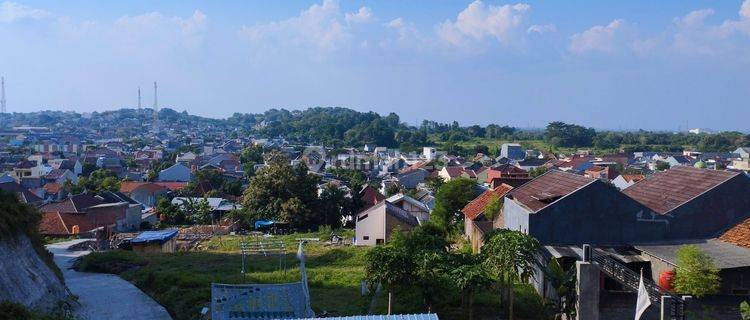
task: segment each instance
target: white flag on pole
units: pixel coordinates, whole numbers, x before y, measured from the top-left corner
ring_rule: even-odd
[[[641,269],[641,273],[639,285],[637,299],[637,303],[635,316],[635,320],[639,320],[642,315],[651,304],[650,298],[645,286],[643,279],[643,273]]]

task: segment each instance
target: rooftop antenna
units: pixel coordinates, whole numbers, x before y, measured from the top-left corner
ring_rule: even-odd
[[[154,98],[153,113],[154,111],[153,120],[153,126],[154,132],[158,132],[159,128],[158,123],[158,96],[157,87],[157,83],[155,80],[154,85]]]
[[[5,94],[4,77],[0,77],[0,113],[6,113],[6,98]]]

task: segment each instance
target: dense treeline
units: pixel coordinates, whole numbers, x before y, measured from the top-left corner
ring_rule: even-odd
[[[695,134],[647,131],[597,131],[592,128],[561,122],[552,122],[543,130],[522,130],[509,126],[491,124],[486,126],[474,125],[463,127],[456,122],[446,123],[425,120],[417,126],[404,124],[396,113],[382,116],[374,112],[361,112],[346,108],[317,107],[301,110],[271,109],[261,114],[245,114],[237,113],[226,119],[209,119],[166,108],[160,110],[159,118],[165,127],[175,124],[209,126],[222,132],[228,132],[237,137],[237,130],[268,137],[284,137],[292,141],[325,145],[331,147],[362,146],[366,144],[389,147],[397,147],[407,151],[415,150],[420,147],[442,143],[443,148],[457,154],[469,154],[476,151],[482,151],[489,147],[491,151],[498,146],[488,146],[479,139],[515,141],[544,140],[552,149],[563,148],[594,148],[598,150],[649,151],[679,151],[688,146],[707,152],[730,151],[742,146],[750,146],[750,136],[739,132],[725,132],[714,134]],[[150,109],[121,109],[116,111],[96,112],[85,118],[80,114],[72,112],[54,112],[12,113],[7,124],[27,124],[53,127],[57,123],[98,128],[106,123],[130,123],[131,119],[139,119],[137,123],[147,123],[151,119]],[[136,134],[127,128],[138,131],[138,127],[121,125],[117,127],[118,132],[129,138]],[[479,145],[474,148],[466,148],[473,140]],[[204,137],[208,141],[212,137]]]

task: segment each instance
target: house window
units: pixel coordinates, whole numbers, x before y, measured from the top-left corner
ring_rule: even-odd
[[[368,214],[366,214],[360,217],[358,217],[357,221],[360,221],[366,219],[368,216]]]
[[[384,239],[376,239],[376,244],[379,245],[385,244],[384,243]]]
[[[363,236],[363,240],[369,240],[369,236]]]

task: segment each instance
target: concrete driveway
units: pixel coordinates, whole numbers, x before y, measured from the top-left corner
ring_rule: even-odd
[[[54,260],[63,273],[67,286],[73,294],[77,295],[81,306],[76,310],[76,314],[79,319],[93,320],[98,319],[128,320],[135,319],[172,319],[166,309],[133,285],[116,275],[79,272],[69,269],[73,259],[88,254],[90,251],[68,251],[67,247],[87,240],[74,240],[48,245],[47,249],[54,254]]]

